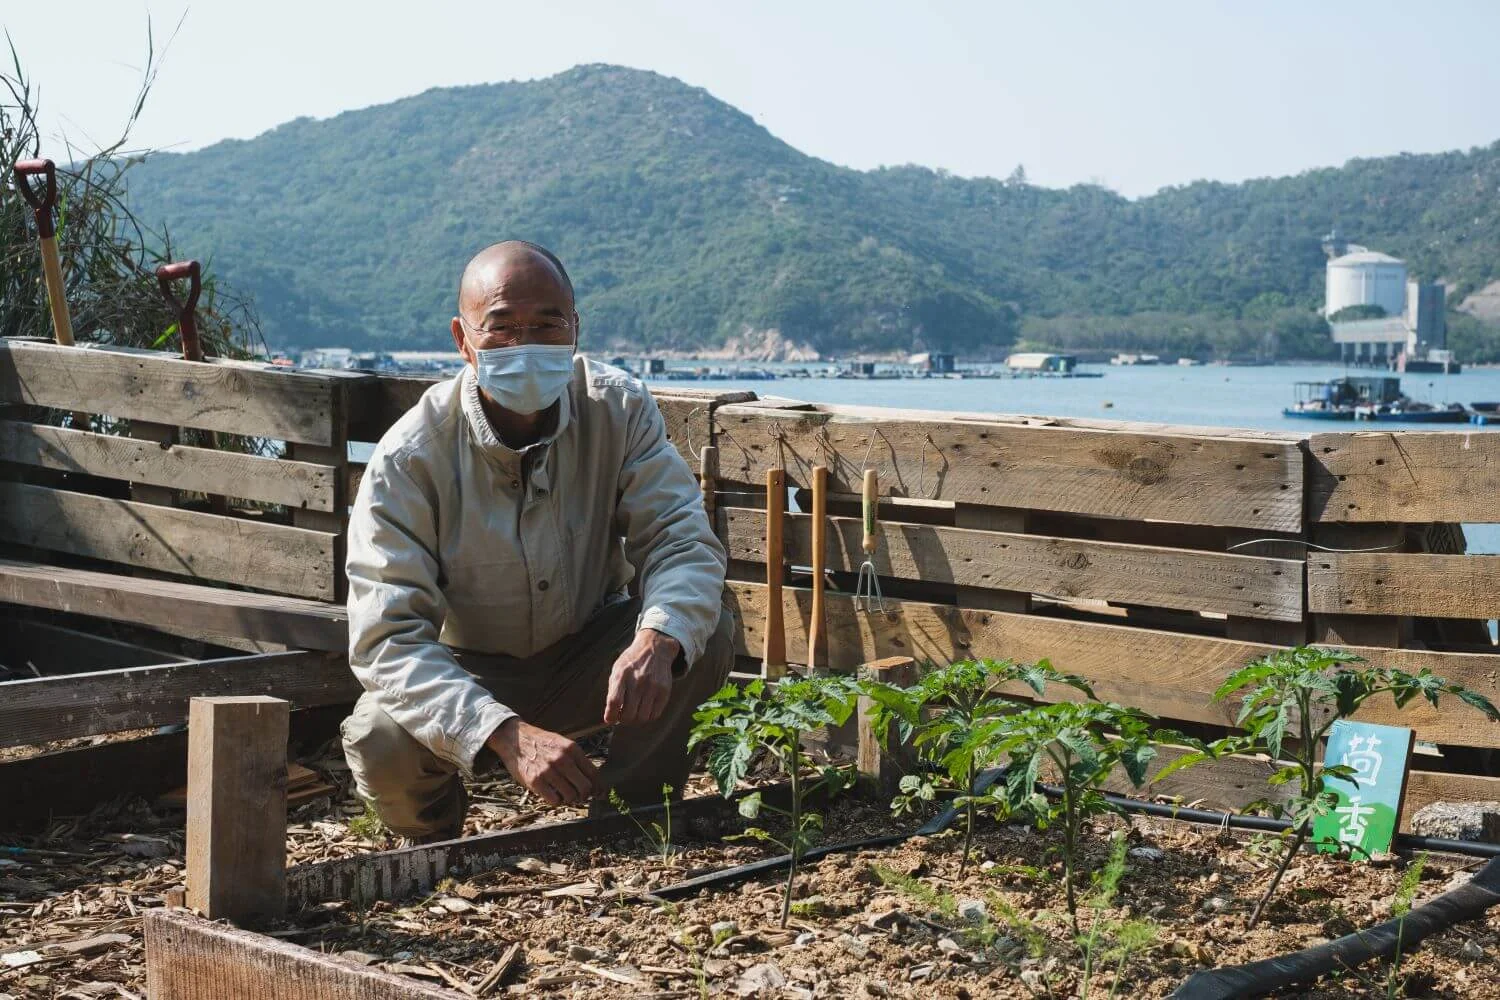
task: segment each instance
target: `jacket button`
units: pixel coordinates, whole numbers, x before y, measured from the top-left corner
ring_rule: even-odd
[[[520,481],[517,479],[513,479],[510,483],[511,488],[515,489],[519,489],[521,485]]]
[[[541,580],[538,584],[538,589],[541,591],[547,591],[550,585],[547,580]]]
[[[536,492],[538,497],[545,498],[548,494],[548,490],[545,488],[538,488]]]

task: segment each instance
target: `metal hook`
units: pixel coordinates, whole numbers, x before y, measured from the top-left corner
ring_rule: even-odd
[[[933,499],[935,496],[929,496],[925,488],[925,457],[927,448],[930,444],[940,458],[942,453],[929,434],[924,434],[923,446],[919,455],[919,480],[917,486],[917,492],[925,499]],[[935,479],[935,488],[938,481]]]
[[[694,447],[691,430],[693,417],[700,412],[708,412],[705,406],[692,408],[687,414],[684,421],[684,431],[688,452],[701,460],[701,455],[698,450]]]
[[[777,469],[784,472],[786,467],[785,462],[785,448],[787,437],[785,430],[778,421],[772,420],[770,432],[777,445]]]

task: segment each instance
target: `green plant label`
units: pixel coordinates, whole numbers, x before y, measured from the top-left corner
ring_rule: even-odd
[[[1354,722],[1343,719],[1334,722],[1328,736],[1324,759],[1325,767],[1348,767],[1352,773],[1347,777],[1330,775],[1325,779],[1326,788],[1338,797],[1333,809],[1315,820],[1313,832],[1317,850],[1329,852],[1349,847],[1357,858],[1389,852],[1394,838],[1404,796],[1408,765],[1414,737],[1411,729]]]

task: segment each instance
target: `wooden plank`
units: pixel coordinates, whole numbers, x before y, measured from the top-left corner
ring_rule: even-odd
[[[1500,555],[1441,555],[1418,553],[1313,553],[1308,558],[1308,593],[1309,611],[1336,614],[1383,615],[1475,619],[1500,618]]]
[[[663,417],[668,439],[694,470],[698,470],[702,448],[713,444],[712,415],[718,407],[731,403],[742,403],[756,399],[753,392],[728,392],[704,390],[686,390],[673,387],[662,389],[651,388],[651,392]]]
[[[887,601],[887,615],[857,613],[850,595],[830,595],[827,604],[828,667],[846,673],[871,660],[902,655],[940,664],[971,657],[1010,658],[1029,662],[1047,658],[1060,670],[1090,678],[1101,698],[1139,707],[1168,719],[1232,727],[1238,701],[1213,702],[1211,696],[1230,672],[1277,648],[1268,645],[1110,624],[965,609],[912,601]],[[1500,748],[1500,728],[1455,701],[1434,709],[1424,703],[1398,711],[1387,701],[1379,701],[1358,714],[1360,720],[1412,727],[1421,739],[1447,745]],[[1373,663],[1415,671],[1425,666],[1494,700],[1500,697],[1500,672],[1492,655],[1348,647]],[[736,581],[726,585],[726,603],[737,617],[737,652],[751,656],[761,648],[766,588],[762,584]],[[810,592],[803,589],[783,589],[788,658],[805,663]],[[1065,697],[1065,689],[1048,691]]]
[[[190,706],[185,856],[187,904],[210,920],[224,919],[243,925],[282,917],[286,908],[286,809],[289,702],[268,696],[192,697]]]
[[[0,683],[0,746],[40,744],[62,739],[176,724],[187,720],[189,699],[195,696],[240,696],[264,693],[281,697],[300,707],[352,703],[361,692],[343,656],[332,653],[293,651],[13,681]]]
[[[628,815],[612,812],[597,817],[542,824],[435,843],[294,866],[288,873],[288,902],[295,910],[331,900],[348,900],[364,906],[376,900],[398,900],[428,892],[445,878],[493,869],[517,855],[550,848],[638,837],[641,831],[631,818],[647,824],[661,816],[662,805],[638,807]],[[710,795],[685,799],[671,805],[673,824],[690,824],[736,814],[736,800]],[[784,783],[762,791],[771,802],[788,792]]]
[[[165,353],[98,346],[72,348],[0,339],[0,402],[73,409],[88,407],[88,411],[123,418],[315,444],[331,444],[334,432],[331,408],[333,379],[277,366],[222,362],[189,362]]]
[[[145,911],[146,994],[154,1000],[314,1000],[464,1000],[462,994],[357,963],[334,954],[319,953],[284,941],[209,921],[178,909],[152,909]]]
[[[272,459],[260,456],[142,440],[14,421],[0,421],[0,460],[65,471],[76,472],[152,486],[223,495],[317,511],[334,510],[335,469],[326,465]]]
[[[1308,519],[1327,522],[1500,522],[1500,436],[1484,431],[1398,432],[1312,434],[1309,440]]]
[[[0,602],[134,623],[166,631],[188,629],[205,636],[241,637],[311,650],[344,651],[348,644],[347,610],[340,605],[302,599],[229,590],[194,584],[131,578],[104,572],[0,559]]]
[[[1023,591],[1070,599],[1086,598],[1193,611],[1229,613],[1274,620],[1294,621],[1302,619],[1302,565],[1300,561],[1041,536],[889,522],[880,522],[881,540],[874,561],[880,576],[1003,591]],[[725,506],[719,514],[716,526],[732,560],[764,560],[766,520],[763,511]],[[863,559],[861,520],[830,517],[829,567],[836,572],[856,572]],[[786,515],[784,542],[789,562],[805,566],[810,560],[810,520],[807,515]]]
[[[824,407],[814,412],[766,411],[729,405],[715,410],[715,437],[721,451],[721,479],[755,484],[784,457],[789,483],[806,486],[811,465],[829,465],[832,491],[857,494],[866,464],[877,469],[883,494],[1009,507],[1286,531],[1300,531],[1302,520],[1302,454],[1292,443],[965,422],[937,413],[870,408]]]
[[[159,454],[167,451],[179,442],[179,429],[170,425],[140,421],[130,421],[130,438],[142,442],[139,446]],[[177,505],[178,491],[170,484],[154,484],[146,480],[131,480],[130,498],[139,502],[171,507]]]
[[[227,517],[17,483],[0,483],[0,540],[212,581],[234,583],[280,593],[329,600],[334,599],[337,567],[334,535],[250,519]]]

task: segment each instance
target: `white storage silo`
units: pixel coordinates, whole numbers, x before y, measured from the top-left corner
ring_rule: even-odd
[[[1324,316],[1331,316],[1346,307],[1364,305],[1380,306],[1389,317],[1401,317],[1405,310],[1407,270],[1403,261],[1382,253],[1362,249],[1329,260],[1326,266],[1326,294]]]

